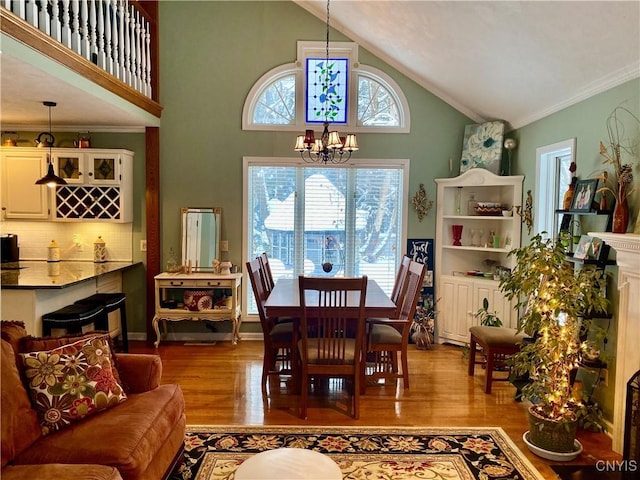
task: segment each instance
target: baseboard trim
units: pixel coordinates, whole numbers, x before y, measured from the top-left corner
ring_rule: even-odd
[[[166,338],[161,339],[166,341],[189,342],[232,341],[232,333],[219,333],[213,332],[209,333],[199,332],[187,332],[181,333],[169,332]],[[263,341],[263,336],[261,332],[249,332],[240,334],[242,341]],[[143,332],[128,332],[128,339],[135,341],[147,341],[147,335]],[[155,340],[155,334],[153,336]]]

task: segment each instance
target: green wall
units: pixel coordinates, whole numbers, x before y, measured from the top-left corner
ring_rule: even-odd
[[[162,257],[165,262],[170,247],[179,248],[179,207],[184,206],[212,206],[223,207],[222,238],[229,241],[229,258],[234,264],[241,263],[242,229],[242,156],[294,157],[293,148],[296,132],[274,132],[242,131],[241,116],[244,102],[251,87],[264,73],[277,66],[295,61],[297,40],[324,40],[325,24],[292,2],[160,2],[161,100],[163,107],[161,134],[161,153]],[[472,121],[360,47],[360,62],[383,70],[397,82],[405,94],[411,107],[411,134],[359,134],[359,158],[409,158],[411,163],[410,197],[423,182],[430,198],[435,199],[434,177],[449,176],[448,159],[460,157],[464,126]],[[413,210],[409,216],[408,236],[432,237],[435,233],[434,212],[420,224]],[[331,31],[331,41],[349,40],[335,31]]]
[[[606,144],[608,140],[606,125],[607,118],[617,106],[623,106],[640,118],[640,79],[635,79],[597,95],[526,126],[511,133],[520,142],[514,154],[515,173],[526,175],[524,190],[530,189],[535,193],[536,149],[576,137],[576,151],[577,175],[579,179],[593,178],[603,169],[602,158],[599,153],[599,142],[602,141]],[[634,170],[635,193],[629,199],[631,209],[630,230],[633,230],[640,203],[640,189],[638,189],[640,174],[638,162],[636,158]],[[636,146],[640,145],[638,125],[627,124],[629,138],[635,138]],[[591,224],[587,221],[582,231],[586,231],[590,227],[601,229],[598,223]]]
[[[535,193],[536,149],[576,137],[576,151],[577,175],[579,179],[591,178],[603,169],[602,158],[599,153],[599,141],[607,143],[608,137],[606,125],[607,118],[617,106],[623,106],[640,118],[640,79],[635,79],[569,107],[513,132],[513,136],[520,141],[514,159],[516,173],[525,175],[524,191],[530,189]],[[595,320],[603,328],[608,329],[608,341],[605,351],[609,369],[609,387],[594,390],[595,398],[603,410],[606,419],[611,420],[613,416],[614,394],[615,362],[617,331],[616,324],[618,296],[617,281],[617,268],[609,267],[608,297],[611,302],[611,312],[614,316],[612,320]],[[629,199],[631,215],[629,231],[633,231],[640,205],[640,169],[638,157],[635,158],[633,172],[636,191]],[[591,223],[587,217],[581,217],[582,233],[602,230],[602,220],[593,219]],[[638,147],[640,143],[640,127],[628,122],[625,136]],[[585,392],[598,375],[585,373],[577,377],[585,382]],[[529,240],[524,230],[523,235],[523,243]],[[616,258],[613,252],[609,258]]]
[[[180,244],[179,211],[181,206],[222,207],[222,239],[229,242],[228,260],[236,264],[244,264],[242,253],[242,160],[244,156],[294,157],[293,146],[297,132],[243,131],[241,127],[242,108],[249,91],[262,75],[273,68],[296,60],[297,40],[322,41],[325,37],[325,23],[292,2],[213,2],[165,1],[160,3],[160,101],[163,107],[160,141],[161,169],[161,249],[163,266],[172,247],[178,253]],[[468,118],[360,47],[359,62],[382,69],[397,82],[407,98],[411,115],[411,134],[359,134],[359,158],[408,158],[411,162],[411,177],[407,199],[414,195],[421,182],[426,186],[430,200],[435,198],[434,178],[449,176],[449,158],[459,159],[465,125],[473,122]],[[435,235],[434,210],[420,224],[413,210],[409,214],[408,237],[431,237]],[[171,327],[177,330],[205,330],[202,325],[181,323]],[[331,41],[350,41],[336,31],[331,31]],[[242,331],[256,331],[260,325],[244,323]],[[218,329],[226,332],[230,326],[225,321]]]

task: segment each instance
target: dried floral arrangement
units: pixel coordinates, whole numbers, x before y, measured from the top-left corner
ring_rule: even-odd
[[[600,140],[600,154],[603,158],[603,165],[613,165],[613,176],[606,170],[596,177],[601,181],[603,186],[596,191],[604,195],[608,192],[614,197],[616,204],[620,204],[634,191],[633,184],[633,167],[632,162],[638,157],[638,143],[640,139],[640,119],[625,107],[620,106],[615,108],[608,118],[606,124],[609,139],[607,145]],[[638,127],[638,131],[628,131],[629,121]]]

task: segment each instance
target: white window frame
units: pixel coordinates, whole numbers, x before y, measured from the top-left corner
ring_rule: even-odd
[[[570,155],[570,161],[575,162],[576,138],[572,138],[536,149],[536,183],[535,187],[536,211],[534,216],[535,222],[535,231],[539,233],[546,232],[545,238],[553,238],[558,230],[559,220],[556,213],[558,193],[560,188],[558,174],[558,159]]]
[[[305,64],[308,57],[324,57],[326,53],[326,43],[320,42],[298,41],[297,46],[297,61],[281,65],[270,70],[261,76],[250,89],[243,106],[242,117],[242,130],[272,131],[299,131],[309,128],[317,127],[317,123],[305,123],[304,100]],[[355,133],[410,133],[410,110],[408,102],[402,90],[394,80],[384,72],[374,67],[360,64],[358,58],[358,45],[353,42],[329,42],[330,56],[349,59],[349,66],[348,119],[343,128]],[[358,80],[360,75],[371,78],[383,85],[390,93],[396,102],[400,119],[398,126],[363,126],[357,124],[358,104]],[[293,124],[256,124],[253,120],[256,105],[262,94],[273,82],[282,77],[291,74],[296,75],[296,118]]]
[[[242,252],[243,264],[250,259],[249,254],[248,230],[249,220],[249,204],[247,200],[249,193],[249,167],[253,166],[294,167],[301,167],[308,168],[313,166],[297,157],[288,157],[284,158],[245,156],[243,160],[243,190],[242,195],[243,201],[242,220],[243,224],[242,245]],[[400,168],[402,172],[402,186],[403,196],[402,200],[400,234],[400,245],[403,249],[407,245],[408,198],[410,171],[410,159],[357,159],[351,158],[348,164],[334,165],[319,165],[321,168]],[[259,318],[257,314],[248,314],[248,305],[250,282],[245,272],[242,284],[242,313],[243,321],[258,322]]]

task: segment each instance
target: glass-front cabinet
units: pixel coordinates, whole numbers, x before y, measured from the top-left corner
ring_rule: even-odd
[[[68,184],[98,184],[105,185],[118,183],[120,179],[120,167],[121,163],[119,154],[112,151],[108,151],[75,149],[54,153],[53,158],[54,169],[57,175],[66,180]]]
[[[469,342],[469,328],[480,323],[475,316],[486,298],[489,304],[488,311],[497,315],[505,326],[515,327],[517,323],[517,313],[513,308],[513,303],[506,300],[499,287],[499,277],[502,272],[513,267],[514,259],[507,255],[511,250],[520,246],[521,232],[521,217],[516,213],[517,207],[522,207],[522,192],[523,176],[498,176],[484,169],[474,168],[454,178],[435,179],[437,186],[435,264],[436,276],[436,290],[440,298],[438,318],[438,341],[465,344]]]

